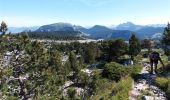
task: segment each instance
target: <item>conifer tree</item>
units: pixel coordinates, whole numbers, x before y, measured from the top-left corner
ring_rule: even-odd
[[[7,91],[5,91],[2,89],[5,94],[6,92],[6,96],[12,96],[18,98],[16,99],[21,99],[26,100],[30,98],[35,98],[35,99],[40,96],[45,96],[48,94],[52,95],[50,96],[58,97],[59,91],[59,85],[60,87],[63,83],[64,78],[63,71],[61,64],[60,55],[57,51],[53,50],[55,52],[48,52],[48,50],[44,47],[43,43],[37,42],[38,41],[33,41],[31,42],[28,36],[29,35],[22,33],[24,34],[14,35],[10,35],[7,37],[1,37],[2,39],[1,44],[0,46],[5,50],[0,54],[5,55],[8,51],[10,54],[10,59],[5,68],[5,64],[2,66],[8,73],[2,76],[1,82],[4,78],[7,81],[3,81],[3,83],[2,88],[5,86],[8,86]]]
[[[167,26],[164,30],[162,42],[164,50],[166,55],[170,55],[170,25],[169,22]]]
[[[141,47],[139,39],[133,34],[132,34],[131,38],[129,40],[129,55],[130,55],[132,60],[134,60],[134,56],[136,56],[140,53],[141,49]]]
[[[0,33],[1,31],[3,36],[4,35],[8,29],[7,25],[3,20],[0,27]]]
[[[70,66],[73,71],[73,75],[74,81],[78,82],[77,81],[79,80],[77,80],[79,72],[80,72],[80,66],[78,64],[76,56],[74,52],[72,52],[74,51],[70,52],[69,56],[69,60]]]

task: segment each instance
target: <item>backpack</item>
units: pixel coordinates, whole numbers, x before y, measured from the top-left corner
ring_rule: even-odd
[[[159,53],[155,52],[152,52],[149,57],[150,57],[150,59],[154,60],[158,60],[159,58]]]

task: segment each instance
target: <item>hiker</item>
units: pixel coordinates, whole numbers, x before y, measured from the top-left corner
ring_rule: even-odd
[[[155,67],[155,74],[157,74],[157,65],[159,60],[163,66],[164,68],[164,65],[162,59],[160,57],[159,53],[155,51],[151,53],[150,53],[149,57],[150,61],[151,70],[150,74],[153,74],[153,63]]]

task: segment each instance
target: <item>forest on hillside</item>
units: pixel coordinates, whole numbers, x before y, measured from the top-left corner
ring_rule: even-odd
[[[34,31],[36,32],[27,32],[27,34],[28,34],[30,38],[37,39],[46,39],[61,40],[79,40],[84,38],[80,35],[83,33],[76,31],[70,31],[66,32],[68,31],[63,31],[49,32],[38,32]]]

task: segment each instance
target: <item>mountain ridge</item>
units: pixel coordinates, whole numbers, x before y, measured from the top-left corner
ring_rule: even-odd
[[[88,36],[92,38],[99,39],[119,38],[122,38],[128,40],[132,33],[135,33],[138,37],[142,39],[147,38],[153,38],[151,37],[156,35],[155,34],[159,33],[163,33],[164,28],[162,24],[143,25],[137,25],[131,22],[129,22],[123,23],[118,25],[113,28],[110,28],[106,26],[100,25],[94,25],[93,27],[87,28],[84,27],[79,25],[73,25],[69,23],[58,22],[60,23],[55,23],[41,26],[35,30],[35,29],[31,31],[42,32],[63,32],[61,33],[70,32],[78,32],[82,33],[82,35]]]

